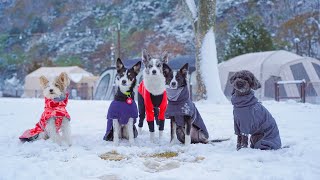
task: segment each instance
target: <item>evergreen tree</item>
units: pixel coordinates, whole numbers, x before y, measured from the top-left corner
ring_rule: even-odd
[[[243,21],[236,26],[233,31],[229,36],[229,41],[226,50],[224,58],[224,60],[228,60],[233,57],[244,54],[248,53],[266,51],[274,50],[274,47],[273,42],[271,36],[268,31],[264,28],[263,24],[256,21],[255,19],[250,18]]]

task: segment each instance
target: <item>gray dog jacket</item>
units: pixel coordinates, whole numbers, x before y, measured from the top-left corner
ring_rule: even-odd
[[[254,137],[259,137],[258,140],[252,144],[252,147],[258,149],[277,149],[281,148],[281,141],[279,131],[275,120],[272,116],[270,112],[262,105],[254,95],[254,91],[251,91],[250,94],[243,96],[236,96],[234,93],[232,96],[231,101],[234,107],[233,109],[234,121],[234,130],[236,135],[247,135],[251,134],[251,139],[257,139]]]

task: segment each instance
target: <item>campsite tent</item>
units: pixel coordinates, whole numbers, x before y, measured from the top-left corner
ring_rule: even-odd
[[[273,98],[275,93],[274,84],[275,82],[280,81],[305,80],[307,83],[307,97],[312,97],[319,98],[320,94],[320,61],[312,58],[299,56],[293,53],[282,50],[277,51],[273,51],[253,53],[246,54],[235,57],[225,62],[219,64],[219,71],[222,89],[224,89],[225,96],[230,96],[232,89],[229,79],[236,71],[245,70],[251,71],[257,78],[261,82],[262,88],[256,91],[257,96],[261,99]],[[295,83],[290,85],[284,85],[280,86],[280,95],[288,97],[299,97],[299,88]]]
[[[26,97],[41,97],[42,95],[39,80],[40,76],[44,75],[46,77],[50,80],[58,76],[60,73],[65,72],[67,73],[70,79],[70,84],[69,89],[71,92],[71,98],[84,99],[92,99],[93,89],[95,83],[98,78],[92,74],[77,66],[71,66],[69,67],[42,67],[36,70],[29,74],[25,77],[24,92],[23,96]]]

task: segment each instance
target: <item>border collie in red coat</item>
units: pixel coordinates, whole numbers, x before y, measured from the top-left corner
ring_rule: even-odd
[[[154,142],[154,123],[155,115],[158,115],[159,123],[159,139],[161,139],[163,132],[164,128],[165,114],[167,106],[167,97],[165,83],[165,78],[163,74],[163,64],[168,62],[168,55],[166,51],[162,53],[160,57],[156,58],[151,56],[145,48],[142,52],[142,61],[145,67],[143,71],[143,81],[140,83],[138,91],[139,122],[139,131],[141,134],[144,119],[146,118],[149,127],[150,137],[151,142]]]

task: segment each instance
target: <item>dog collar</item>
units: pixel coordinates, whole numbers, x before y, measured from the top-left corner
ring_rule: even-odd
[[[127,96],[127,97],[131,96],[131,93],[130,92],[126,92],[123,94]]]

